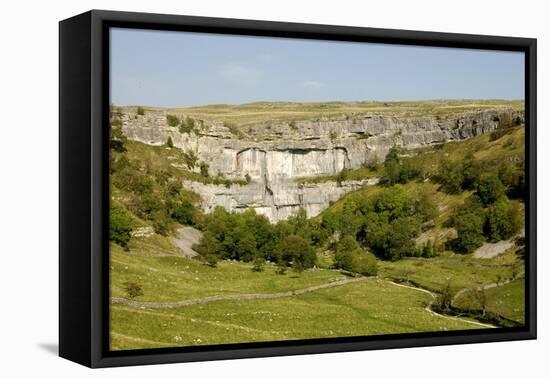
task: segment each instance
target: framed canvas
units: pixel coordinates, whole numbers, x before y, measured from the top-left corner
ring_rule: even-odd
[[[534,339],[536,335],[536,39],[118,12],[94,10],[60,22],[60,187],[59,354],[88,367],[99,367]]]

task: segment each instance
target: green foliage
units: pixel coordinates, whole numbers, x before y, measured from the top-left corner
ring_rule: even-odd
[[[189,149],[185,151],[184,151],[182,155],[187,168],[191,170],[194,169],[199,159],[198,155],[197,154],[194,150],[190,149]]]
[[[139,296],[143,296],[143,291],[142,287],[138,284],[133,282],[125,282],[124,287],[126,294],[129,299],[133,299]]]
[[[521,226],[521,215],[518,207],[511,202],[504,196],[501,196],[495,203],[488,207],[485,228],[486,234],[489,240],[493,242],[509,239],[517,233]]]
[[[291,266],[295,271],[300,272],[314,266],[316,261],[316,256],[315,252],[308,242],[303,237],[296,235],[289,235],[282,240],[279,247],[279,259],[287,264],[287,266]]]
[[[179,117],[172,115],[167,114],[166,117],[167,125],[173,127],[177,127],[180,123]]]
[[[129,241],[131,237],[132,225],[132,219],[130,213],[123,207],[111,201],[110,211],[109,232],[109,240],[113,242],[118,244],[124,248],[127,249]]]
[[[127,137],[124,134],[121,127],[122,123],[121,123],[120,119],[116,118],[111,121],[110,136],[110,141],[109,141],[111,152],[117,152],[121,153],[126,151],[125,145],[127,141]]]
[[[145,116],[145,109],[143,107],[139,106],[137,108],[137,115],[143,116],[144,114]]]
[[[349,271],[354,271],[355,265],[354,254],[360,249],[358,244],[354,237],[347,235],[340,240],[336,245],[336,250],[334,256],[334,268],[341,269]]]
[[[337,138],[337,134],[335,130],[331,130],[329,134],[330,139],[333,143],[335,142]]]
[[[187,133],[189,134],[194,131],[197,133],[198,131],[195,127],[195,120],[189,117],[185,117],[187,118],[182,119],[180,124],[179,125],[179,132],[183,134],[183,133]]]
[[[172,148],[174,147],[173,141],[170,135],[167,140],[166,145],[167,147]]]
[[[201,163],[200,161],[199,167],[201,176],[205,177],[209,177],[209,164],[203,161]]]
[[[265,259],[261,257],[258,257],[253,260],[253,264],[252,271],[255,272],[260,272],[264,271],[265,261]]]
[[[462,192],[462,186],[464,179],[464,167],[463,162],[447,159],[443,159],[445,160],[441,161],[439,171],[437,177],[438,180],[441,185],[441,189],[446,192],[450,194],[456,194]]]
[[[485,239],[483,231],[485,220],[485,215],[483,209],[477,206],[473,206],[455,215],[453,223],[457,231],[458,236],[454,243],[455,250],[462,252],[470,252],[480,247]]]
[[[364,252],[357,252],[354,254],[353,271],[359,274],[366,276],[376,276],[378,272],[378,264],[377,260],[374,255]]]
[[[393,146],[386,156],[384,163],[384,175],[380,178],[380,182],[384,185],[391,186],[399,183],[404,184],[420,176],[420,172],[419,168],[415,166],[414,161],[410,159],[403,159],[400,157],[401,149],[397,146]]]
[[[505,187],[497,176],[493,174],[485,174],[481,176],[480,181],[478,185],[476,194],[484,205],[489,205],[495,202],[505,194]]]

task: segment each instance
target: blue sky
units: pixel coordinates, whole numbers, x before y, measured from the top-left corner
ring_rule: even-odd
[[[337,42],[176,32],[117,29],[111,29],[111,102],[116,105],[141,105],[173,107],[226,103],[237,104],[258,101],[336,101],[444,99],[524,99],[523,53],[342,42]]]

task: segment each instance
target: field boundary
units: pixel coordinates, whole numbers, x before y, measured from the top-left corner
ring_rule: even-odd
[[[120,304],[140,308],[179,308],[219,301],[238,300],[252,300],[271,299],[287,297],[303,294],[323,289],[331,288],[364,281],[368,279],[373,279],[377,277],[362,277],[358,278],[341,280],[319,285],[283,292],[256,294],[244,294],[221,296],[211,296],[195,299],[176,302],[142,302],[120,297],[112,297],[110,301],[111,304]]]

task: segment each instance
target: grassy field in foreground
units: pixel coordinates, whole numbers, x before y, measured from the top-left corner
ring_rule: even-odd
[[[525,295],[525,283],[524,279],[519,279],[514,282],[486,290],[487,303],[486,310],[493,313],[499,314],[504,317],[520,323],[524,323],[525,313],[525,305],[524,301]],[[481,310],[478,300],[477,302],[470,292],[469,292],[458,297],[455,306],[465,309],[474,310]]]
[[[136,300],[147,302],[172,302],[214,295],[223,295],[257,293],[267,293],[285,291],[327,283],[346,276],[336,270],[308,270],[301,273],[290,271],[283,275],[276,275],[274,266],[266,264],[264,272],[253,272],[251,264],[236,262],[221,261],[215,269],[196,260],[169,256],[156,257],[132,255],[125,252],[118,246],[112,244],[111,251],[111,295],[115,297],[125,297],[124,283],[129,282],[136,283],[142,287],[143,295]]]
[[[481,328],[476,325],[433,315],[423,309],[432,298],[429,294],[393,285],[389,282],[374,279],[288,298],[250,301],[225,301],[174,309],[140,309],[116,305],[111,308],[111,349],[150,348],[168,346],[183,346],[316,338],[325,338],[358,335],[369,335]]]

